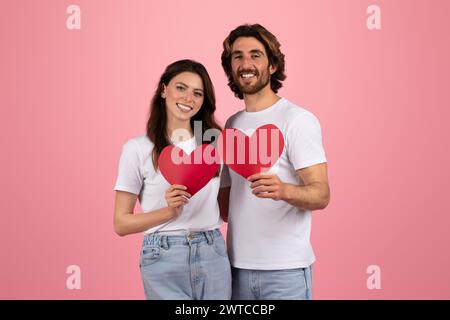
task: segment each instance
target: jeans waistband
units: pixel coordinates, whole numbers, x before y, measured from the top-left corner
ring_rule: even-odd
[[[223,237],[219,229],[215,229],[213,230],[193,232],[187,232],[183,235],[168,235],[156,233],[148,234],[144,235],[143,246],[150,245],[157,245],[167,249],[171,245],[176,245],[174,244],[183,245],[187,245],[195,243],[207,242],[209,245],[213,244],[215,238]]]

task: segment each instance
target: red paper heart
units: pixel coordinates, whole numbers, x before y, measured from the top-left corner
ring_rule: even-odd
[[[284,147],[284,138],[281,131],[278,127],[272,124],[268,124],[257,128],[251,137],[248,136],[240,130],[235,128],[227,128],[222,131],[218,148],[221,153],[221,158],[226,165],[234,171],[245,178],[257,173],[267,172],[276,162],[282,154]],[[268,163],[267,158],[271,158]]]
[[[192,152],[188,155],[181,149],[172,145],[165,147],[161,153],[158,162],[159,168],[163,176],[171,185],[176,184],[183,185],[187,187],[186,191],[193,196],[208,183],[215,174],[219,168],[219,162],[216,158],[216,151],[213,145],[204,144],[199,146]],[[214,157],[215,161],[211,161],[211,157]]]

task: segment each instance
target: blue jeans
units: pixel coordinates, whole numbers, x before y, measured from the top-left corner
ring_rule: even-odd
[[[306,268],[301,268],[281,270],[253,270],[232,268],[232,300],[312,300],[312,268],[310,266]]]
[[[150,300],[168,299],[173,300],[197,300],[206,299],[229,300],[231,296],[231,270],[224,240],[218,228],[210,231],[190,233],[186,235],[172,235],[150,234],[144,236],[140,259],[140,270],[146,297]]]

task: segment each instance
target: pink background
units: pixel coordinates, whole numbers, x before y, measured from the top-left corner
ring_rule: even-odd
[[[317,258],[314,268],[314,295],[316,299],[450,299],[450,208],[448,190],[450,154],[448,150],[450,103],[449,1],[367,1],[363,0],[323,1],[198,1],[53,1],[3,1],[0,10],[1,49],[0,54],[1,166],[0,299],[144,299],[138,265],[142,234],[121,238],[113,232],[112,222],[115,178],[122,145],[128,138],[144,134],[149,102],[158,79],[165,66],[177,59],[192,58],[205,64],[215,84],[218,104],[217,117],[223,124],[227,117],[243,107],[243,103],[233,97],[220,64],[221,42],[233,28],[244,22],[260,23],[276,34],[286,55],[287,79],[281,95],[310,110],[320,119],[329,166],[332,201],[326,209],[314,213],[312,239]],[[368,31],[366,8],[371,4],[379,5],[382,13],[382,30]],[[72,3],[81,7],[81,30],[68,30],[66,9]],[[81,290],[68,290],[66,268],[73,264],[81,266]],[[381,269],[381,290],[369,290],[366,285],[368,265],[378,265]]]

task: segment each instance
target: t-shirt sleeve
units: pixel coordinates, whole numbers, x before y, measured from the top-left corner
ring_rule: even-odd
[[[288,156],[293,165],[295,170],[296,170],[312,166],[318,164],[326,162],[325,152],[322,143],[322,136],[320,123],[312,113],[308,112],[300,115],[295,118],[290,125],[287,138],[288,140]]]
[[[141,156],[139,146],[136,141],[130,140],[126,143],[125,143],[122,149],[122,153],[119,161],[118,174],[114,190],[119,191],[124,191],[139,195],[142,187],[143,181],[141,166]]]

